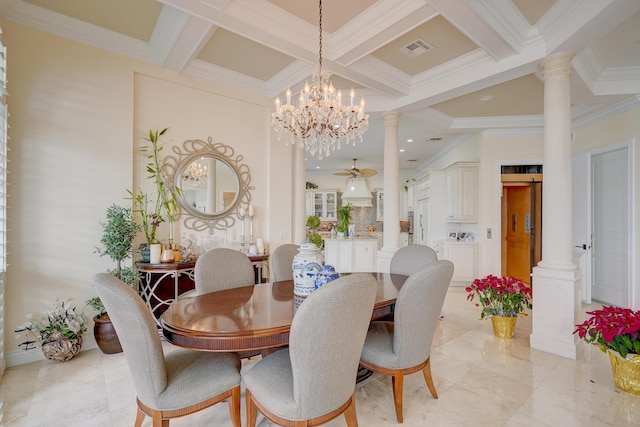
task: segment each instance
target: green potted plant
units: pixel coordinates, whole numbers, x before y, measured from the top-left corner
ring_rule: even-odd
[[[168,128],[157,131],[150,130],[148,137],[143,138],[150,143],[142,147],[138,150],[149,160],[146,165],[147,179],[151,180],[156,190],[150,193],[145,192],[139,187],[135,195],[132,190],[127,190],[133,203],[133,213],[139,216],[146,240],[141,246],[140,250],[144,261],[148,262],[149,245],[159,243],[157,236],[157,230],[161,223],[167,220],[170,222],[169,233],[169,240],[172,240],[172,223],[178,210],[177,194],[169,190],[165,183],[164,170],[167,165],[160,160],[160,154],[164,147],[159,143],[159,138],[165,134]]]
[[[322,236],[316,231],[320,227],[321,221],[319,217],[314,215],[307,216],[306,225],[308,229],[307,233],[307,237],[310,243],[314,243],[318,248],[322,248]]]
[[[108,273],[134,287],[140,277],[137,271],[128,266],[123,267],[122,262],[132,256],[133,250],[133,240],[142,227],[133,221],[131,208],[126,208],[113,204],[106,211],[106,222],[102,222],[103,234],[100,241],[101,245],[94,251],[102,256],[107,256],[116,262],[116,268],[107,270]],[[94,317],[94,337],[99,348],[106,354],[118,353],[122,351],[120,343],[106,311],[99,297],[95,297],[86,301],[97,313]]]
[[[338,224],[337,229],[338,233],[342,233],[343,236],[346,236],[348,232],[348,227],[352,217],[353,206],[350,202],[346,204],[341,206],[338,210]]]

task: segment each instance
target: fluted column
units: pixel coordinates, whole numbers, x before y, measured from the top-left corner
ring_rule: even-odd
[[[377,252],[377,270],[380,272],[389,272],[390,260],[398,248],[400,228],[399,220],[400,218],[400,196],[398,142],[398,125],[400,113],[396,111],[391,111],[383,114],[384,122],[384,189],[383,244],[382,248]]]
[[[306,191],[305,150],[301,149],[297,146],[293,146],[293,198],[293,218],[292,243],[299,244],[304,243],[306,238]]]
[[[383,113],[385,133],[384,146],[384,214],[383,237],[383,251],[394,251],[398,249],[398,245],[400,229],[400,196],[398,140],[398,125],[400,113],[396,111]]]
[[[573,334],[574,326],[578,321],[578,311],[580,307],[579,282],[582,273],[572,261],[572,183],[570,87],[571,61],[574,53],[562,52],[546,57],[541,63],[544,81],[544,146],[543,169],[542,222],[542,260],[533,270],[533,329],[530,339],[531,347],[573,359],[576,359],[576,347],[578,338]]]

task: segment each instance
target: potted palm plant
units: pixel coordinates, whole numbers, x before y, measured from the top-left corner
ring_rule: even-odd
[[[140,277],[137,271],[128,266],[122,266],[122,262],[132,256],[133,250],[133,241],[141,226],[133,221],[131,208],[126,208],[113,204],[106,211],[106,222],[101,223],[104,232],[100,241],[101,245],[94,251],[102,256],[109,256],[116,264],[116,268],[107,270],[108,273],[134,287]],[[106,354],[118,353],[122,351],[120,343],[106,311],[99,297],[93,297],[86,302],[98,313],[94,316],[94,337],[99,348]]]
[[[351,203],[347,203],[338,209],[338,224],[337,229],[338,233],[342,233],[342,236],[347,236],[349,224],[352,218],[353,205]]]

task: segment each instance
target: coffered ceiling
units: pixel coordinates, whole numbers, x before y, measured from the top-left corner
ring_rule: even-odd
[[[543,87],[539,67],[540,60],[557,51],[575,51],[571,81],[573,127],[577,128],[621,109],[636,107],[640,100],[640,0],[323,0],[323,69],[332,72],[333,85],[347,91],[352,87],[366,99],[371,124],[362,144],[345,148],[320,161],[308,156],[307,169],[331,172],[352,166],[351,158],[358,158],[358,167],[383,170],[383,111],[400,111],[399,140],[401,169],[414,170],[472,133],[485,129],[541,132],[543,108]],[[318,0],[0,0],[0,16],[7,20],[149,62],[168,69],[214,81],[273,98],[290,88],[297,93],[318,65]]]

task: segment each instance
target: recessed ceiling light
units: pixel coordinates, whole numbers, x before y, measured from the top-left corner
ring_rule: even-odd
[[[402,152],[405,152],[405,149],[401,149],[398,151]]]
[[[415,141],[412,139],[407,139],[407,143],[412,143]]]
[[[479,98],[479,100],[484,102],[487,101],[491,100],[492,99],[492,95],[484,95]]]
[[[316,169],[320,169],[320,166],[316,166]]]

